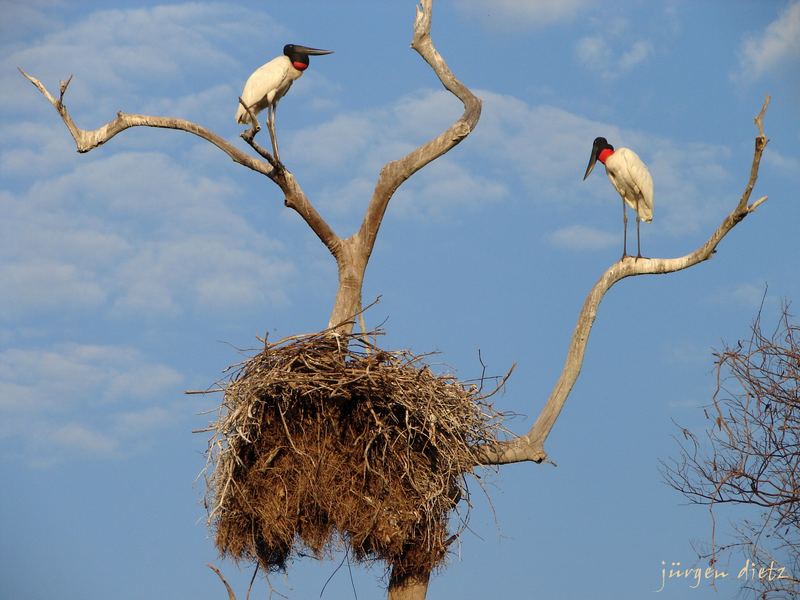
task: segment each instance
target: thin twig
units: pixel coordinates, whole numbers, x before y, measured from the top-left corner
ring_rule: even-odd
[[[220,570],[212,564],[206,565],[213,571],[215,572],[224,585],[226,589],[228,594],[229,600],[236,600],[235,594],[232,588],[227,581]]]

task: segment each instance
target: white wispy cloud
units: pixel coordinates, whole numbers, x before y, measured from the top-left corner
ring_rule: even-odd
[[[320,196],[320,206],[336,215],[361,215],[370,198],[381,167],[388,161],[400,158],[446,128],[461,115],[463,107],[446,92],[433,92],[425,90],[405,96],[386,106],[355,112],[343,112],[320,124],[299,130],[288,136],[285,148],[286,154],[302,154],[306,162],[314,165],[314,170],[302,176],[319,180],[323,186]],[[392,214],[412,218],[426,218],[442,216],[455,210],[474,208],[497,201],[507,195],[507,187],[503,182],[489,176],[473,172],[450,154],[439,159],[415,175],[400,188],[392,202]]]
[[[126,452],[125,448],[146,439],[160,428],[173,422],[176,417],[174,409],[182,378],[173,368],[150,360],[133,348],[121,346],[61,343],[43,348],[12,348],[0,352],[0,444],[21,451],[26,460],[42,464],[75,456],[112,457]]]
[[[654,178],[656,211],[665,232],[671,235],[693,233],[714,222],[731,210],[738,199],[739,190],[734,187],[730,173],[725,166],[731,150],[724,146],[695,142],[680,142],[640,134],[632,136],[631,147],[649,149],[648,166]]]
[[[778,298],[768,293],[768,289],[765,282],[740,282],[740,283],[724,287],[709,293],[705,300],[711,304],[726,306],[742,307],[750,309],[756,309],[762,305],[762,301],[767,306],[778,306]]]
[[[302,129],[294,133],[288,138],[286,146],[287,154],[303,156],[305,162],[312,163],[318,169],[336,169],[370,156],[368,146],[376,144],[380,136],[380,130],[376,122],[379,117],[374,110],[372,113],[342,113],[317,126]]]
[[[593,139],[598,126],[589,120],[555,107],[542,105],[534,106],[516,98],[482,90],[475,91],[484,101],[481,121],[466,143],[460,145],[445,157],[428,166],[401,187],[397,197],[425,205],[425,214],[468,207],[478,207],[487,201],[493,202],[507,196],[507,178],[520,178],[525,184],[544,192],[562,190],[565,181],[576,181],[575,174],[585,168],[587,141]],[[347,210],[364,210],[380,169],[387,161],[399,158],[446,128],[462,114],[463,106],[447,92],[423,90],[401,98],[387,106],[350,113],[341,113],[328,121],[299,131],[289,137],[286,144],[286,153],[298,153],[302,151],[315,168],[307,175],[325,181],[323,197],[327,205],[340,212]],[[477,161],[483,166],[479,173],[463,165]],[[418,210],[403,211],[397,208],[400,215],[423,216]],[[575,161],[563,160],[565,156],[575,157]]]
[[[5,384],[12,383],[28,389],[26,410],[56,412],[68,410],[75,405],[90,405],[98,403],[113,403],[125,399],[147,399],[156,396],[165,389],[178,383],[181,378],[175,371],[167,367],[149,362],[136,350],[130,347],[65,343],[46,349],[10,349],[0,352],[0,377]]]
[[[120,266],[109,282],[119,293],[113,304],[114,311],[139,314],[179,314],[189,305],[206,312],[225,312],[268,303],[284,304],[288,298],[283,289],[287,275],[293,271],[292,265],[286,261],[272,259],[244,246],[229,235],[194,235],[184,237],[150,241],[143,244],[140,249]]]
[[[399,215],[423,218],[439,217],[465,209],[474,209],[491,205],[507,197],[509,192],[505,183],[476,174],[454,161],[444,158],[438,160],[420,173],[412,185],[400,190],[395,199],[394,209]]]
[[[579,209],[584,220],[586,206],[614,206],[615,223],[619,198],[607,182],[581,181],[593,138],[602,134],[616,145],[634,147],[646,162],[655,180],[656,218],[647,235],[681,235],[692,233],[724,214],[735,195],[726,165],[731,152],[725,147],[688,141],[675,141],[623,128],[545,104],[532,104],[516,97],[483,90],[474,90],[483,100],[481,121],[468,140],[445,157],[427,167],[400,188],[391,208],[398,216],[426,218],[465,209],[478,210],[482,206],[509,198],[509,190],[521,183],[531,202],[552,202],[562,210]],[[445,91],[419,91],[378,109],[339,113],[330,120],[288,136],[286,153],[304,150],[315,168],[305,176],[324,181],[320,200],[327,212],[359,216],[366,206],[379,171],[385,162],[400,157],[451,124],[461,113],[461,104]],[[479,173],[465,166],[481,164]]]
[[[0,22],[0,39],[4,44],[21,38],[32,33],[50,30],[57,26],[57,20],[52,17],[53,8],[63,4],[63,0],[4,0],[2,4],[3,18]]]
[[[160,102],[172,102],[175,109],[180,110],[194,98],[209,100],[189,106],[195,116],[206,122],[222,119],[232,122],[230,115],[235,109],[235,94],[222,98],[219,93],[220,86],[238,87],[253,65],[243,65],[224,49],[226,44],[243,39],[257,39],[267,47],[278,44],[286,36],[286,29],[263,12],[221,3],[189,2],[144,8],[97,10],[74,22],[48,31],[33,44],[10,49],[0,61],[0,109],[18,115],[42,114],[47,107],[45,101],[31,103],[36,92],[16,71],[17,65],[42,80],[51,90],[56,89],[58,81],[75,74],[66,99],[77,121],[99,124],[112,118],[118,109],[144,113],[144,107],[159,107]],[[223,100],[227,103],[224,112],[215,102]],[[183,107],[178,99],[184,95]]]
[[[492,2],[486,2],[482,0],[457,0],[456,6],[462,13],[471,18],[477,19],[487,27],[517,29],[531,27],[540,27],[559,22],[571,20],[582,11],[593,4],[592,0],[496,0]]]
[[[232,85],[228,84],[221,84],[196,92],[191,92],[179,96],[171,97],[164,96],[145,100],[140,111],[146,114],[169,116],[178,116],[182,118],[201,123],[209,117],[209,107],[229,107],[229,114],[225,116],[232,117],[235,111],[235,104],[231,109],[231,98],[236,99],[241,92]]]
[[[15,116],[0,124],[0,209],[5,217],[0,222],[0,275],[6,283],[0,290],[0,321],[54,313],[71,315],[96,311],[101,315],[162,317],[197,311],[208,313],[285,303],[294,265],[280,246],[234,211],[244,192],[216,171],[218,165],[230,165],[216,149],[187,148],[184,135],[128,132],[113,140],[113,148],[80,156],[52,108],[16,71],[17,64],[43,80],[54,92],[57,80],[75,73],[66,101],[79,126],[93,128],[112,118],[118,109],[185,117],[224,132],[223,126],[232,129],[237,90],[252,65],[241,65],[226,48],[245,37],[269,46],[284,37],[287,30],[264,13],[221,3],[187,3],[146,8],[97,10],[73,22],[44,29],[34,42],[22,47],[10,42],[0,62],[0,109]],[[49,0],[38,0],[27,8],[46,14]],[[254,48],[254,63],[263,59],[263,48]],[[20,7],[20,18],[36,19]]]
[[[633,42],[626,48],[614,49],[603,36],[596,35],[581,38],[576,45],[575,53],[578,60],[582,65],[602,78],[610,81],[624,76],[635,67],[646,61],[653,51],[652,44],[644,40],[637,40]]]
[[[6,218],[0,220],[0,234],[6,242],[0,249],[0,273],[7,285],[1,286],[0,297],[4,318],[55,310],[92,310],[155,317],[196,310],[213,312],[287,301],[285,289],[294,268],[280,246],[235,213],[228,203],[238,190],[224,179],[201,176],[160,152],[120,152],[81,162],[65,174],[36,182],[24,193],[0,193],[0,205]]]
[[[749,36],[744,40],[740,52],[739,69],[731,74],[733,78],[739,80],[755,79],[782,68],[793,69],[795,74],[800,66],[800,2],[795,1],[788,5],[781,14],[760,33]]]
[[[51,311],[67,312],[78,309],[91,309],[99,307],[107,298],[107,291],[79,265],[38,258],[30,258],[15,263],[0,265],[0,280],[4,281],[0,294],[0,302],[6,319],[13,318],[25,313]]]
[[[53,446],[54,452],[62,451],[75,452],[80,454],[98,457],[110,455],[118,450],[118,441],[106,433],[93,430],[80,423],[67,423],[62,425],[40,429],[41,433],[47,432],[47,442]],[[44,461],[41,455],[37,457],[40,464]],[[55,456],[50,459],[55,460]]]
[[[631,45],[630,49],[626,50],[620,57],[619,62],[620,70],[626,71],[643,62],[648,58],[652,51],[652,47],[650,43],[643,40],[637,40]]]
[[[726,147],[702,143],[674,141],[640,131],[628,130],[607,122],[597,121],[554,106],[529,104],[519,99],[489,92],[479,92],[484,99],[483,117],[468,152],[476,152],[487,165],[486,172],[502,173],[504,177],[515,177],[524,183],[532,201],[553,202],[579,212],[584,219],[588,199],[617,218],[619,199],[607,181],[581,180],[589,155],[592,140],[599,135],[605,136],[617,147],[627,146],[636,150],[647,164],[655,181],[655,221],[647,227],[649,234],[683,235],[694,232],[721,216],[735,196],[725,164],[730,153]],[[604,179],[601,169],[595,178]]]
[[[610,248],[619,245],[621,236],[620,233],[612,233],[583,225],[573,225],[558,229],[548,235],[548,241],[554,245],[561,248],[577,251],[598,250]]]
[[[769,152],[764,154],[763,161],[768,165],[775,168],[784,174],[796,178],[800,177],[800,158],[786,155],[778,151],[774,148],[770,148]]]
[[[130,151],[138,142],[126,140],[124,152],[76,157],[66,135],[56,136],[39,119],[0,129],[15,146],[0,151],[0,172],[18,177],[43,170],[41,160],[56,172],[21,193],[0,193],[0,204],[10,218],[0,222],[0,232],[10,243],[0,248],[4,274],[17,285],[4,288],[0,301],[16,310],[45,311],[60,307],[75,310],[104,310],[116,314],[174,315],[186,310],[209,311],[287,301],[285,289],[294,269],[282,248],[231,211],[227,201],[241,192],[228,181],[204,176],[162,151]],[[718,210],[718,197],[707,193],[725,181],[724,148],[676,143],[606,124],[553,106],[532,104],[511,96],[477,90],[485,102],[481,122],[469,140],[401,186],[392,206],[393,214],[414,218],[430,218],[505,200],[515,183],[521,183],[533,202],[559,200],[559,206],[617,203],[609,186],[580,182],[592,138],[604,134],[617,145],[629,144],[643,155],[656,179],[656,230],[676,235],[695,229]],[[179,114],[200,120],[208,106],[225,105],[225,110],[212,109],[229,119],[236,84],[224,81],[193,88],[165,85],[172,80],[184,82],[201,68],[219,74],[232,64],[217,42],[241,37],[240,10],[217,4],[181,5],[126,11],[99,11],[64,31],[45,35],[36,46],[16,51],[7,61],[31,59],[32,69],[51,68],[63,77],[61,68],[90,53],[99,64],[84,80],[86,98],[76,100],[90,113],[98,110],[88,97],[117,102],[130,90],[125,78],[134,76],[136,57],[117,65],[114,53],[149,46],[169,55],[154,74],[142,110]],[[350,217],[362,215],[379,170],[386,161],[400,157],[451,124],[461,113],[462,107],[448,92],[421,90],[382,107],[340,112],[323,123],[289,133],[282,145],[285,156],[304,156],[297,176],[320,187],[319,203],[327,215]],[[568,18],[583,3],[505,2],[492,9],[542,22]],[[635,42],[626,52],[615,51],[598,38],[595,54],[606,52],[623,71],[645,62],[651,50],[647,42]],[[121,38],[87,36],[94,27],[110,32],[122,22],[139,24],[145,33],[126,31]],[[577,247],[581,231],[565,227],[550,238],[553,243]],[[611,244],[586,226],[583,244]],[[11,95],[17,108],[37,95],[19,76],[26,88],[24,99]],[[273,22],[248,23],[271,34],[281,28]],[[194,48],[190,57],[184,49],[170,50],[172,43]],[[177,36],[165,46],[155,41],[164,36]],[[303,172],[303,164],[313,164],[315,169]]]
[[[114,414],[111,422],[112,430],[126,437],[145,434],[170,422],[175,418],[169,409],[162,406],[152,406],[137,410],[131,410]]]
[[[743,283],[737,286],[730,291],[729,298],[733,301],[746,306],[756,307],[761,305],[762,301],[766,300],[765,295],[766,289],[764,284]]]
[[[702,344],[695,341],[686,340],[681,342],[672,344],[662,349],[663,357],[671,363],[679,365],[689,365],[704,368],[711,368],[714,360],[713,355],[714,350],[711,346]]]

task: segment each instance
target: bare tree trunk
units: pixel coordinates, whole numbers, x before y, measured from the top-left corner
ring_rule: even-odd
[[[346,334],[352,332],[355,315],[361,311],[362,293],[363,280],[367,263],[367,257],[364,252],[358,236],[353,236],[342,241],[336,255],[338,271],[338,287],[333,307],[327,328],[335,328],[336,332]]]
[[[338,286],[328,324],[333,333],[351,333],[356,317],[362,309],[362,287],[367,264],[373,250],[387,207],[396,190],[415,173],[450,150],[470,134],[480,118],[481,101],[457,79],[435,47],[430,35],[433,0],[422,0],[417,6],[411,46],[432,69],[443,86],[464,104],[464,112],[450,127],[401,158],[389,162],[382,168],[358,231],[348,238],[341,238],[317,211],[291,172],[255,140],[255,126],[242,134],[243,138],[264,160],[249,155],[208,129],[184,119],[123,113],[119,112],[114,119],[94,130],[83,130],[75,124],[64,103],[64,97],[72,77],[60,84],[58,97],[54,97],[39,80],[20,69],[21,73],[42,93],[57,111],[75,141],[78,151],[84,153],[103,145],[118,134],[132,127],[156,127],[185,131],[204,139],[222,150],[234,161],[267,177],[282,190],[285,205],[298,213],[335,258],[338,270]],[[420,600],[425,599],[430,572],[420,575],[398,577],[392,576],[389,587],[389,598],[395,600]]]
[[[396,578],[393,570],[390,582],[388,593],[388,600],[425,600],[430,577],[430,573],[421,574],[400,578]]]
[[[291,172],[254,141],[255,128],[241,136],[264,160],[251,156],[206,128],[183,119],[122,113],[95,130],[84,130],[77,127],[64,104],[64,96],[72,77],[61,83],[58,98],[52,96],[39,80],[21,71],[56,109],[75,141],[78,152],[89,152],[131,127],[152,127],[182,130],[204,139],[219,148],[235,162],[264,175],[279,187],[283,194],[285,205],[298,213],[335,258],[338,270],[338,286],[328,324],[334,333],[350,333],[362,304],[362,287],[366,269],[389,202],[398,188],[415,173],[450,150],[470,134],[481,116],[481,101],[456,78],[434,46],[430,33],[433,0],[422,0],[417,7],[411,46],[432,69],[443,86],[464,104],[464,112],[451,126],[402,158],[387,163],[381,170],[359,230],[348,238],[340,238],[316,210]],[[579,317],[563,370],[538,419],[528,433],[507,441],[499,441],[483,449],[482,464],[502,464],[521,461],[543,462],[547,459],[544,444],[580,372],[588,339],[601,300],[613,285],[629,276],[669,273],[691,267],[711,258],[724,236],[765,201],[765,196],[751,203],[749,199],[757,177],[761,155],[767,143],[762,121],[769,99],[767,98],[755,122],[759,129],[749,181],[738,204],[700,248],[685,256],[671,259],[625,258],[612,265],[601,277],[588,296]],[[393,572],[389,583],[388,596],[390,600],[423,600],[426,596],[430,573],[400,576]]]

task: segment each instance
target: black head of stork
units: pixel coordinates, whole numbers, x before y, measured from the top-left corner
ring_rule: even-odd
[[[294,44],[288,44],[284,46],[283,54],[289,58],[295,68],[302,71],[308,67],[309,63],[309,56],[314,55],[325,55],[333,53],[333,51],[313,48]]]
[[[594,140],[589,162],[583,178],[585,180],[592,171],[599,157],[603,163],[605,157],[601,158],[601,153],[605,150],[609,150],[613,152],[614,148],[604,137],[598,137]]]

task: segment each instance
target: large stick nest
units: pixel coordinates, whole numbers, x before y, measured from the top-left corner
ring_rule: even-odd
[[[208,450],[209,467],[207,505],[221,555],[255,562],[267,571],[283,569],[294,554],[311,554],[320,558],[335,549],[345,548],[357,562],[383,560],[400,577],[429,571],[443,563],[448,545],[456,538],[449,533],[449,517],[467,491],[465,478],[479,461],[478,446],[497,439],[501,416],[492,409],[480,385],[464,385],[451,376],[434,374],[421,356],[405,351],[383,351],[356,335],[337,335],[323,332],[274,342],[241,365],[225,387],[224,397]]]

